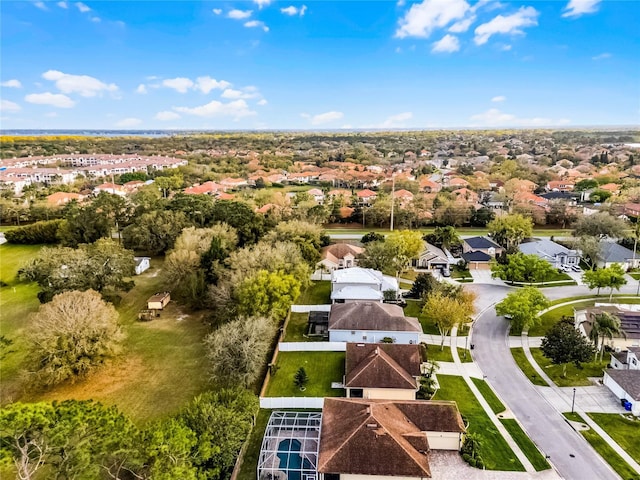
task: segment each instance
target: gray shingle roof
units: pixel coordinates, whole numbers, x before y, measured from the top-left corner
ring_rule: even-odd
[[[501,248],[499,245],[489,238],[487,237],[477,236],[479,237],[475,237],[464,239],[464,243],[466,243],[470,248],[475,250],[493,248]]]
[[[640,370],[636,370],[626,369],[622,370],[614,369],[610,369],[605,372],[635,401],[640,400]]]
[[[403,309],[397,305],[387,304],[376,302],[351,302],[353,303],[336,304],[332,304],[329,319],[329,330],[358,330],[381,331],[394,331],[417,332],[422,333],[422,329],[417,319],[412,317],[405,317]]]
[[[633,251],[622,246],[614,242],[601,242],[600,247],[599,258],[606,263],[623,263],[628,260],[633,258]]]

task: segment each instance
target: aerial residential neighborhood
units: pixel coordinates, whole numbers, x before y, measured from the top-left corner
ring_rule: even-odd
[[[639,2],[591,0],[528,1],[524,0],[204,1],[23,0],[0,3],[0,480],[640,480],[640,130],[638,126]]]

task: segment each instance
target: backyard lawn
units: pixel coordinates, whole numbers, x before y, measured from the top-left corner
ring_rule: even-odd
[[[270,379],[264,396],[271,397],[338,397],[344,395],[344,389],[331,389],[331,382],[343,382],[345,358],[345,352],[279,352],[276,363],[277,371]],[[304,367],[309,379],[306,389],[302,391],[294,385],[294,376],[300,367]]]
[[[529,438],[515,419],[500,419],[500,420],[514,440],[534,467],[536,471],[543,471],[551,468],[545,457],[536,446],[533,441]]]
[[[308,313],[291,313],[285,330],[284,341],[289,342],[321,341],[325,340],[321,337],[307,337],[306,335],[308,328]]]
[[[331,295],[331,281],[317,281],[312,283],[305,291],[303,291],[294,303],[301,305],[318,305],[331,303],[330,295]]]
[[[640,480],[640,475],[612,448],[603,440],[598,433],[591,429],[586,430],[580,430],[580,434],[585,438],[604,460],[625,480]],[[563,413],[566,418],[573,421],[585,423],[580,415],[576,413],[569,413]]]
[[[437,375],[440,386],[433,400],[455,400],[461,413],[469,423],[468,430],[481,436],[482,445],[481,455],[487,469],[492,470],[517,471],[524,471],[524,468],[502,436],[491,421],[474,395],[461,376]]]
[[[530,381],[536,385],[541,386],[549,386],[537,373],[528,360],[525,355],[522,347],[518,347],[514,348],[511,348],[511,352],[514,359],[516,363],[525,375]]]
[[[591,418],[613,438],[615,442],[623,448],[635,461],[640,463],[640,419],[635,419],[631,416],[624,416],[617,414],[587,413]]]
[[[431,321],[421,314],[421,308],[419,300],[407,299],[407,304],[405,308],[404,307],[405,316],[412,317],[417,317],[422,327],[425,334],[433,334],[438,335],[439,331],[436,325]]]
[[[593,384],[586,377],[602,377],[604,370],[609,362],[608,354],[606,355],[602,362],[598,361],[581,364],[581,368],[577,368],[573,363],[568,363],[566,377],[562,377],[563,365],[553,365],[549,359],[544,356],[539,348],[531,348],[531,352],[535,360],[548,376],[553,380],[555,384],[561,387],[572,386],[588,386]]]

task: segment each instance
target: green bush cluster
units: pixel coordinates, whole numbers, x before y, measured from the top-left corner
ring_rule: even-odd
[[[59,239],[57,234],[60,226],[63,220],[57,219],[55,220],[42,221],[8,230],[5,235],[8,242],[14,244],[26,244],[30,245],[41,244],[51,244],[58,243]]]

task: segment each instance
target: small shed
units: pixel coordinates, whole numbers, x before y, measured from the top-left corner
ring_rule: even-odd
[[[150,258],[148,257],[134,257],[135,263],[135,271],[136,275],[139,275],[145,271],[150,268]]]
[[[148,310],[162,310],[170,301],[170,292],[163,292],[161,293],[157,293],[148,299]]]

